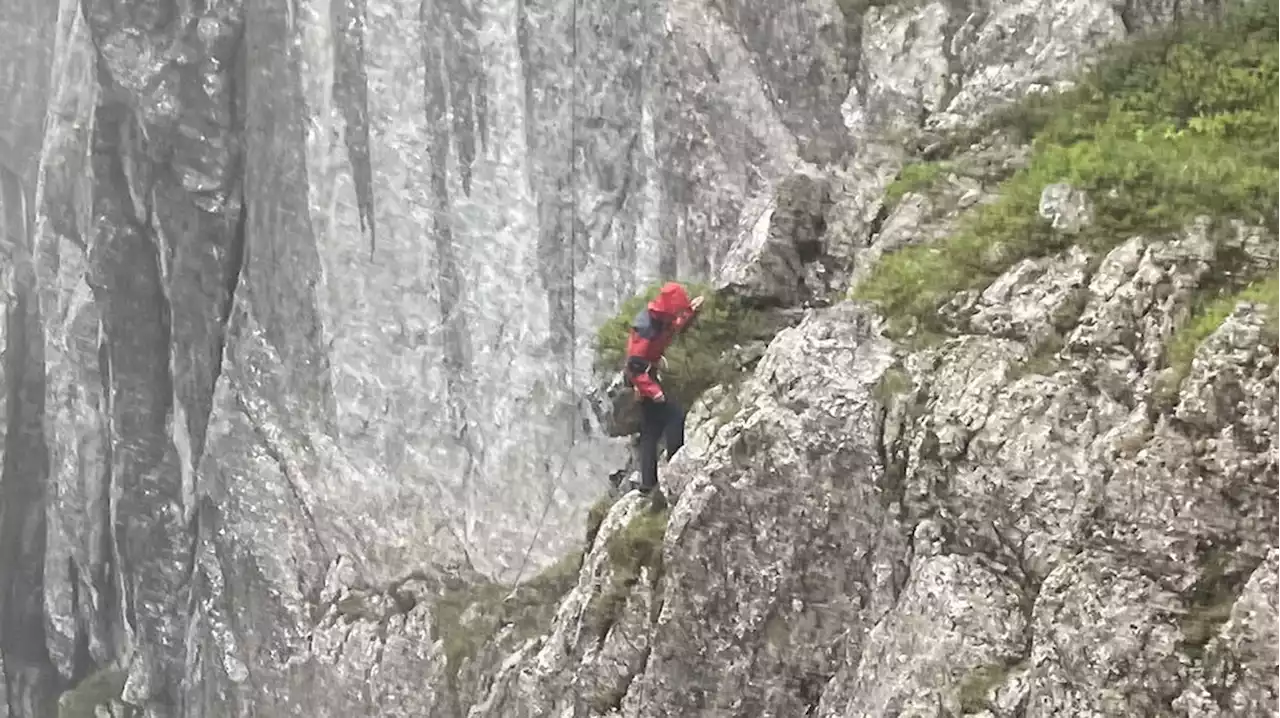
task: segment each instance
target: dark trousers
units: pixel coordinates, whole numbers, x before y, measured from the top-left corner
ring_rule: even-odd
[[[646,399],[641,401],[641,427],[639,445],[639,457],[641,481],[640,486],[642,491],[652,490],[658,485],[657,468],[660,442],[665,439],[668,458],[674,455],[684,444],[684,414],[682,408],[671,400],[669,395],[665,402],[654,402]]]

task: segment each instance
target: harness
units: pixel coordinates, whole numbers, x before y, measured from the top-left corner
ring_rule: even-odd
[[[628,387],[633,387],[633,377],[642,374],[647,374],[656,381],[660,381],[660,376],[659,367],[654,362],[650,362],[637,357],[631,357],[626,360],[623,369],[623,375],[624,381]]]

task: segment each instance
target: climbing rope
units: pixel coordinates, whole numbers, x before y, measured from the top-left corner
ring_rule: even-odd
[[[568,187],[569,193],[569,253],[570,265],[568,274],[569,290],[569,355],[569,390],[573,403],[573,416],[570,423],[569,446],[562,460],[562,465],[549,485],[534,534],[525,550],[515,578],[512,583],[513,587],[507,598],[514,596],[526,568],[533,548],[539,538],[554,498],[555,492],[570,462],[576,448],[577,428],[581,420],[581,408],[576,385],[577,322],[576,318],[577,180],[576,155],[578,72],[578,0],[570,0],[570,63],[571,75],[569,105]]]

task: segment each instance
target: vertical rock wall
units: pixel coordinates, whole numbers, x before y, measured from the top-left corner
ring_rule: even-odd
[[[36,180],[54,48],[56,9],[44,0],[13,0],[0,9],[0,95],[6,99],[0,110],[0,443],[0,669],[0,714],[7,704],[17,715],[51,715],[61,679],[51,665],[45,630],[45,588],[46,515],[42,509],[48,502],[46,438],[42,424],[44,408],[44,374],[40,314],[29,237],[35,210]]]

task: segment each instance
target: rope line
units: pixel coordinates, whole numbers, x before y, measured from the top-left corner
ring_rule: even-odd
[[[568,271],[570,340],[569,353],[569,390],[574,409],[569,431],[569,447],[563,458],[561,467],[549,485],[535,531],[524,553],[510,592],[506,598],[512,597],[518,589],[533,548],[539,538],[554,498],[556,488],[562,479],[576,448],[577,428],[581,418],[581,407],[576,388],[577,319],[576,314],[577,230],[577,178],[576,155],[578,75],[578,20],[577,16],[578,0],[570,0],[570,66],[571,74],[569,108],[568,184],[569,194],[569,252],[570,266]]]

